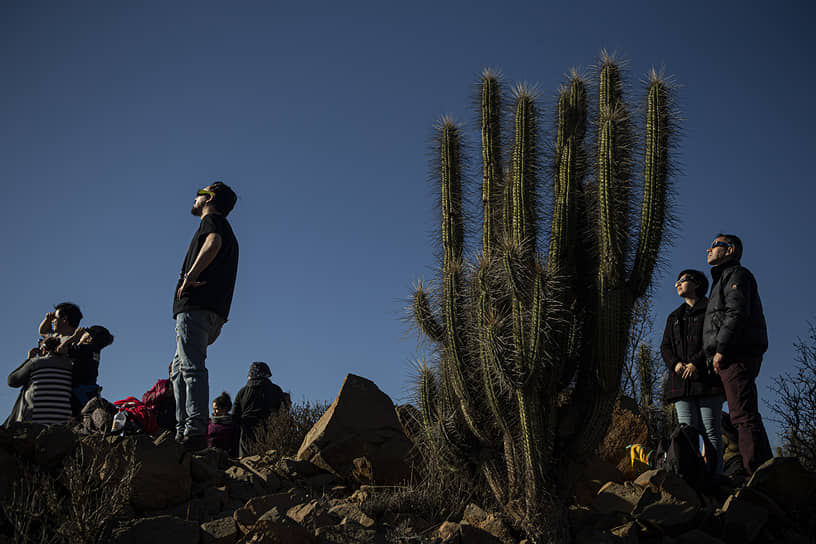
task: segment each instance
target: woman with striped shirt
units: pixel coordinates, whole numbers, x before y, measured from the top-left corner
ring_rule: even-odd
[[[20,416],[19,420],[43,424],[60,424],[68,422],[72,415],[71,406],[72,362],[67,358],[54,352],[60,341],[54,337],[43,339],[39,355],[33,354],[19,367],[8,376],[8,385],[12,387],[26,387],[25,392],[21,400],[24,405],[19,412]]]

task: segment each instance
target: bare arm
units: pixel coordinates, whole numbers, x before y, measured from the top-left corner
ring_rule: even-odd
[[[181,286],[177,292],[177,298],[181,298],[182,292],[188,288],[201,286],[206,283],[197,281],[199,275],[210,265],[217,255],[220,250],[222,243],[222,239],[219,233],[209,233],[206,237],[198,254],[191,268],[187,271]]]
[[[56,352],[64,355],[68,353],[69,346],[74,343],[78,342],[78,341],[84,333],[86,329],[78,327],[72,335],[63,340],[61,344],[56,348]]]
[[[39,336],[44,336],[52,334],[52,321],[55,317],[55,312],[48,312],[43,320],[39,326],[38,330]]]

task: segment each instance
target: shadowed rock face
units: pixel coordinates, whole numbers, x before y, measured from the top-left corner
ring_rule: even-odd
[[[406,460],[412,445],[404,433],[390,398],[371,381],[349,373],[345,379],[335,400],[307,435],[297,454],[298,459],[310,461],[315,465],[348,480],[359,479],[369,480],[380,484],[394,484],[407,480],[410,475],[410,468]]]

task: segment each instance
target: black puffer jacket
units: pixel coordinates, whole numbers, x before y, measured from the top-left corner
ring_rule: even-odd
[[[718,375],[714,374],[706,363],[702,341],[703,324],[707,305],[703,298],[697,302],[693,308],[684,303],[669,315],[661,345],[661,354],[669,372],[664,388],[664,399],[669,403],[682,398],[723,394],[722,384]],[[692,379],[684,379],[673,371],[678,362],[691,363],[697,368],[697,375]]]
[[[760,356],[767,350],[768,342],[766,324],[755,278],[748,270],[740,265],[738,261],[731,261],[712,268],[713,284],[703,326],[703,346],[707,359],[711,359],[718,352],[726,355],[726,365],[729,359]]]

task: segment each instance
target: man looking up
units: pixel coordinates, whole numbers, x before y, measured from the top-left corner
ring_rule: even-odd
[[[176,287],[173,305],[173,313],[176,323],[177,349],[171,367],[171,379],[176,400],[176,439],[190,451],[207,448],[207,430],[209,406],[208,372],[205,366],[207,347],[215,341],[228,317],[236,278],[238,259],[238,243],[226,218],[235,205],[237,197],[230,187],[219,181],[197,191],[191,213],[202,219],[187,251]]]
[[[741,240],[735,235],[719,234],[707,250],[707,262],[711,267],[713,283],[703,325],[703,348],[713,368],[721,377],[728,405],[731,422],[738,427],[738,444],[744,467],[749,475],[773,455],[759,411],[757,390],[755,382],[765,352],[768,346],[766,324],[755,278],[748,270],[740,265],[743,248]]]
[[[44,337],[51,336],[57,336],[61,341],[74,334],[83,316],[78,306],[69,302],[63,302],[55,306],[55,311],[47,313],[38,330],[39,334]]]

